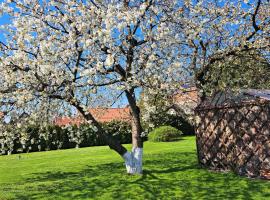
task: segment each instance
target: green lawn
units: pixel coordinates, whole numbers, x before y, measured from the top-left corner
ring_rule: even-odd
[[[217,173],[208,171],[198,167],[196,158],[194,137],[184,137],[181,141],[166,143],[145,143],[144,168],[144,176],[130,176],[125,173],[125,169],[121,157],[112,151],[107,147],[95,147],[35,153],[17,155],[5,156],[0,156],[0,200],[11,199],[25,200],[36,199],[51,199],[55,200],[66,199],[141,199],[207,199],[233,199],[263,199],[267,200],[270,199],[270,182],[259,180],[252,180],[237,176],[231,173]]]

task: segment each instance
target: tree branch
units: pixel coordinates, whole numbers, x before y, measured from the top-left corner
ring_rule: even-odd
[[[254,29],[254,33],[253,31],[246,39],[246,41],[249,41],[260,29],[261,28],[257,25],[256,20],[257,15],[261,4],[261,0],[258,0],[256,8],[253,14],[252,15],[252,25]]]

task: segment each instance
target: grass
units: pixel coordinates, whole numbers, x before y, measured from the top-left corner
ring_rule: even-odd
[[[122,159],[107,147],[95,147],[34,153],[17,155],[5,156],[0,156],[0,200],[13,199],[23,200],[40,199],[52,200],[71,199],[104,199],[106,200],[113,199],[203,199],[208,200],[215,199],[243,199],[247,200],[252,199],[270,199],[270,182],[259,180],[253,180],[235,175],[232,173],[217,173],[202,169],[197,164],[194,137],[185,137],[181,140],[176,142],[162,143],[145,142],[144,169],[144,175],[140,176],[131,176],[126,174]],[[130,149],[130,144],[126,146]]]

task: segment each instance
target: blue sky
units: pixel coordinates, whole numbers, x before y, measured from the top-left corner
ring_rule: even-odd
[[[8,15],[4,15],[0,17],[0,25],[4,25],[10,23],[9,16]],[[3,32],[0,28],[0,41],[3,41],[4,40],[3,33]]]

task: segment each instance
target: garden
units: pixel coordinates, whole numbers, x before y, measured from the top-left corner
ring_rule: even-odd
[[[4,156],[0,157],[0,199],[5,200],[18,199],[23,200],[42,199],[46,200],[53,199],[142,199],[203,199],[207,200],[226,199],[255,199],[262,200],[270,198],[270,182],[264,180],[252,179],[238,176],[230,172],[217,172],[209,171],[198,166],[194,136],[184,136],[181,140],[172,142],[145,142],[144,169],[143,175],[132,176],[127,174],[121,161],[121,157],[111,151],[105,146],[31,153],[27,154],[16,154],[9,156]],[[124,145],[129,149],[132,145]]]
[[[269,38],[270,24],[270,0],[199,0],[102,0],[79,1],[75,0],[0,0],[0,200],[57,199],[246,199],[270,200],[270,42]]]

